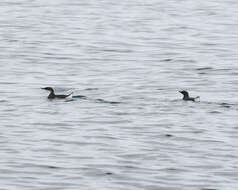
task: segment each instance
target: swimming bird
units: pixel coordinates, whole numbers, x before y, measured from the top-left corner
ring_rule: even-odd
[[[183,90],[184,91],[179,91],[182,95],[183,93],[183,100],[187,101],[191,101],[198,102],[200,101],[200,97],[198,96],[194,98],[193,97],[189,97],[189,93],[188,92]]]
[[[57,95],[54,93],[54,89],[51,87],[46,87],[44,88],[40,88],[42,89],[50,91],[50,94],[48,95],[48,99],[52,99],[56,98],[63,99],[69,97],[74,93],[72,91],[70,94],[64,95]]]

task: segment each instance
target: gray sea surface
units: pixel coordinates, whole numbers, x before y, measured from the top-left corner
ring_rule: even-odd
[[[14,0],[1,0],[0,5],[0,176],[0,190],[157,190],[238,190],[238,184],[238,19],[238,0],[203,0],[199,1],[185,0],[122,0],[118,1],[106,0]],[[56,93],[67,93],[73,91],[74,98],[63,100],[47,100],[48,92],[39,88],[47,86],[55,87]],[[200,96],[201,102],[184,102],[178,90],[188,90],[193,97]]]

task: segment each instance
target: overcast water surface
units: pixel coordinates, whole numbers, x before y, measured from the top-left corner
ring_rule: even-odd
[[[238,0],[203,0],[199,1],[181,0],[132,0],[128,1],[96,0],[81,1],[77,0],[1,0],[0,5],[0,176],[0,190],[157,190],[238,190],[238,184],[238,57]],[[56,93],[67,93],[73,91],[74,98],[63,100],[47,100],[48,92],[39,88],[47,86],[55,87]],[[182,96],[178,91],[183,89],[188,90],[192,96],[200,96],[200,103],[182,101]]]

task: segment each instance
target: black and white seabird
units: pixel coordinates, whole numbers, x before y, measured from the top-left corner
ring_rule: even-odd
[[[183,90],[184,91],[179,91],[182,95],[183,93],[183,100],[187,101],[191,101],[198,102],[200,101],[200,97],[198,96],[194,98],[193,97],[189,97],[189,93],[188,92]]]
[[[48,99],[56,99],[54,98],[63,99],[69,97],[74,93],[72,91],[70,94],[64,95],[57,95],[54,93],[54,89],[51,87],[46,87],[44,88],[40,88],[42,89],[50,91],[50,94],[48,95]]]

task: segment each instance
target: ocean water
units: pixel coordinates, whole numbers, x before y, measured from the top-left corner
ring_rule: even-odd
[[[238,100],[237,96],[238,88],[238,2],[234,0],[221,1],[215,0],[190,1],[186,0],[153,0],[149,1],[135,0],[128,1],[94,0],[85,1],[71,0],[19,0],[15,1],[1,0],[0,5],[0,170],[0,190],[96,190],[238,190]],[[47,100],[48,93],[40,87],[53,86],[57,93],[74,92],[74,98],[63,100]],[[201,102],[197,103],[181,101],[182,96],[178,91],[183,89],[188,90],[192,96],[200,96]]]

